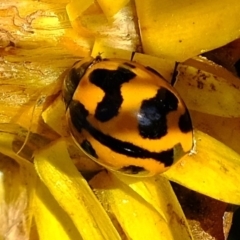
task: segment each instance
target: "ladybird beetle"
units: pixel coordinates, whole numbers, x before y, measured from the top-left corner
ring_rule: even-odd
[[[103,59],[99,56],[96,58],[87,58],[74,64],[64,79],[63,90],[63,98],[67,109],[66,113],[71,134],[79,147],[92,159],[108,169],[119,171],[126,174],[141,176],[151,176],[166,171],[169,167],[183,156],[191,151],[193,147],[193,131],[191,119],[188,111],[183,101],[177,92],[168,82],[163,79],[159,73],[149,67],[146,67],[134,62],[117,59]]]

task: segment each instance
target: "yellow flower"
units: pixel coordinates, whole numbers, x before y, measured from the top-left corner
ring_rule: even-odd
[[[179,1],[175,2],[151,0],[138,1],[117,1],[110,5],[108,1],[65,0],[53,1],[19,1],[11,0],[2,2],[0,9],[0,18],[1,22],[0,41],[1,46],[0,73],[1,88],[0,93],[1,114],[0,133],[0,239],[156,239],[194,239],[183,212],[170,184],[170,180],[216,199],[233,204],[240,204],[240,190],[239,121],[240,114],[239,79],[223,68],[205,59],[195,56],[228,43],[239,37],[240,28],[239,19],[240,2],[235,0],[212,1],[206,5],[205,1]],[[134,60],[143,64],[147,63],[160,72],[169,81],[176,61],[180,61],[178,80],[175,87],[181,94],[190,110],[195,128],[195,152],[184,157],[165,173],[151,178],[137,179],[105,171],[100,172],[93,177],[89,175],[89,169],[103,170],[79,153],[70,139],[64,116],[64,109],[60,94],[63,72],[80,58],[101,53],[105,56],[130,59],[133,51],[140,51],[142,48],[145,54],[135,53]],[[193,82],[194,76],[199,81]],[[200,78],[204,75],[204,81]]]

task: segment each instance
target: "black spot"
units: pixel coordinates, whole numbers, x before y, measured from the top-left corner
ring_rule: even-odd
[[[240,58],[234,65],[235,68],[237,73],[238,77],[240,77]]]
[[[90,124],[87,120],[88,112],[81,103],[74,100],[73,99],[69,107],[72,123],[79,132],[84,128],[89,134],[103,145],[107,147],[113,151],[130,157],[143,159],[147,158],[154,159],[168,166],[172,164],[174,159],[174,152],[172,148],[168,150],[159,152],[151,152],[143,148],[136,146],[129,142],[125,142],[114,138],[109,135],[107,135],[100,131]]]
[[[148,66],[144,67],[148,70],[162,79],[165,80],[163,76],[158,72],[154,69]]]
[[[174,150],[172,149],[168,149],[170,150],[163,151],[159,154],[160,156],[160,158],[164,159],[164,163],[165,167],[168,167],[172,165],[174,161]]]
[[[88,154],[96,158],[98,158],[97,154],[96,153],[96,152],[92,146],[90,142],[85,139],[80,145]]]
[[[83,64],[78,68],[74,68],[74,67],[71,69],[70,70],[64,81],[65,88],[63,90],[63,99],[65,103],[66,107],[68,107],[76,89],[83,76],[88,68],[92,63],[92,61],[90,61]],[[74,65],[78,63],[79,61],[74,64]]]
[[[179,125],[180,130],[184,133],[185,133],[189,132],[193,130],[191,119],[189,112],[186,110],[184,114],[180,116],[178,125]]]
[[[72,123],[79,132],[83,131],[82,130],[82,128],[85,128],[85,126],[87,123],[87,117],[89,113],[85,108],[83,104],[74,100],[72,100],[69,105],[70,116],[71,118]]]
[[[120,67],[116,70],[96,69],[89,75],[90,82],[101,88],[105,93],[105,95],[102,100],[102,101],[98,103],[95,113],[95,118],[102,122],[105,122],[109,120],[118,114],[119,109],[123,101],[123,98],[122,98],[120,89],[122,84],[128,82],[133,78],[136,76],[133,72],[127,69]]]
[[[136,66],[130,63],[126,62],[125,61],[124,65],[134,69],[135,67],[136,69]]]
[[[140,135],[144,138],[154,139],[158,139],[166,135],[167,133],[167,115],[169,112],[177,110],[178,104],[178,100],[176,96],[171,92],[165,88],[161,87],[158,91],[155,97],[143,101],[141,105],[140,110],[138,114],[138,126]]]
[[[146,169],[145,168],[132,165],[124,167],[118,170],[127,174],[139,174],[141,172],[146,172]]]

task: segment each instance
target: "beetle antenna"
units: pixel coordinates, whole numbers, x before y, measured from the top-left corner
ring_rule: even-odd
[[[40,96],[36,101],[33,107],[30,119],[29,127],[28,127],[26,136],[24,141],[22,145],[18,151],[16,153],[18,156],[20,153],[26,145],[28,140],[29,140],[30,132],[31,134],[31,129],[33,122],[34,113],[37,107],[42,104],[43,101],[45,101],[45,96]]]

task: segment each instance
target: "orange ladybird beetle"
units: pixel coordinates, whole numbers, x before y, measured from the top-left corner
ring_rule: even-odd
[[[166,81],[162,78],[160,74],[151,68],[131,61],[127,61],[120,59],[103,59],[99,56],[96,58],[87,58],[74,64],[66,76],[63,85],[63,97],[66,107],[70,131],[75,141],[82,150],[92,159],[108,169],[118,171],[127,174],[139,176],[151,176],[165,171],[173,164],[183,156],[191,151],[193,147],[193,129],[191,119],[188,111],[182,99],[173,87]]]

